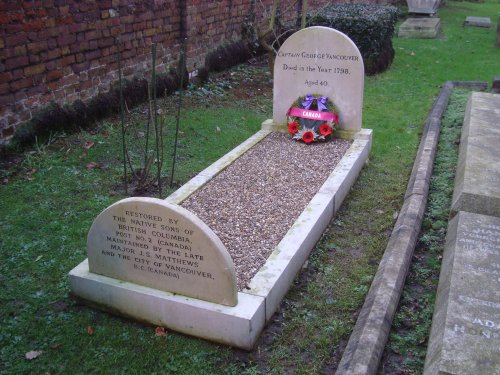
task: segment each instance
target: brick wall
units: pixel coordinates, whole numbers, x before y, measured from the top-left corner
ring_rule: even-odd
[[[249,13],[259,9],[260,4],[270,5],[273,0],[221,0],[215,1],[195,0],[0,0],[0,143],[12,137],[17,126],[28,120],[39,110],[52,101],[63,104],[80,99],[85,102],[100,92],[106,92],[118,76],[117,54],[121,52],[124,78],[149,77],[151,69],[151,43],[157,42],[157,69],[160,73],[174,67],[178,58],[182,39],[187,37],[187,70],[191,71],[203,66],[206,54],[221,45],[241,38],[243,24]],[[310,0],[309,9],[314,9],[330,2],[325,0]],[[181,33],[182,24],[186,26],[186,33]],[[284,7],[292,0],[283,0]],[[293,20],[293,13],[289,13],[289,18]]]

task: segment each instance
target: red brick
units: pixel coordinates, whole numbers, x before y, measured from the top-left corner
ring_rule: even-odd
[[[40,30],[44,28],[45,26],[45,21],[42,19],[37,19],[33,20],[24,24],[23,26],[23,30],[27,32],[35,30]]]
[[[11,91],[13,92],[29,87],[33,85],[33,79],[31,78],[25,78],[23,79],[11,82],[10,85]]]
[[[73,55],[69,55],[57,60],[57,65],[58,67],[62,67],[73,64],[75,61],[75,56]]]
[[[3,83],[8,83],[11,79],[12,81],[12,73],[10,72],[3,72],[1,73],[0,74],[0,84]]]
[[[16,57],[5,60],[5,66],[6,70],[11,70],[15,68],[23,67],[29,64],[29,60],[28,56],[18,56],[20,57]]]
[[[5,82],[6,83],[0,83],[0,95],[4,95],[10,92],[10,87],[9,83]]]
[[[81,73],[80,72],[88,69],[90,65],[89,61],[83,61],[82,63],[74,64],[72,66],[73,72],[79,74],[77,73]]]
[[[30,53],[29,58],[30,65],[36,64],[40,63],[41,59],[39,55],[33,55],[31,54]]]
[[[6,36],[5,39],[5,43],[7,47],[11,47],[22,44],[27,43],[28,39],[25,33],[18,33],[18,31],[15,31],[13,35]]]
[[[57,42],[59,46],[66,46],[71,44],[75,42],[76,41],[76,37],[75,34],[64,34],[66,35],[62,35],[57,38]]]
[[[39,64],[37,65],[29,66],[24,69],[24,74],[28,77],[38,74],[40,74],[44,72],[45,70],[45,64]]]
[[[85,53],[85,58],[89,60],[97,59],[98,58],[102,55],[101,50],[97,49],[98,50],[90,51]]]
[[[46,76],[46,81],[49,82],[60,79],[62,76],[63,78],[63,72],[60,70],[55,70],[48,72]]]
[[[36,54],[42,51],[47,50],[47,43],[46,41],[42,41],[40,42],[36,42],[27,44],[28,51],[32,54]]]

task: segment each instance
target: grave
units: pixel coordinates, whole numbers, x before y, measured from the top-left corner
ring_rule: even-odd
[[[432,325],[424,371],[425,375],[442,374],[500,374],[500,218],[460,211],[449,223]]]
[[[497,149],[500,141],[500,95],[480,92],[474,92],[469,99],[466,110],[460,143],[459,156],[455,180],[455,187],[452,199],[452,212],[465,211],[500,217],[500,154]]]
[[[313,27],[298,32],[287,40],[278,54],[274,81],[273,120],[266,121],[260,131],[193,178],[163,201],[158,199],[133,197],[122,200],[105,209],[95,220],[89,232],[87,244],[88,258],[68,273],[72,294],[77,298],[95,307],[151,324],[160,325],[187,334],[246,349],[251,349],[265,325],[270,320],[300,269],[352,186],[367,159],[371,145],[371,129],[361,129],[361,114],[364,81],[363,64],[359,51],[350,39],[338,31],[323,27]],[[337,137],[347,136],[351,143],[348,149],[292,225],[285,229],[285,233],[265,262],[244,288],[237,289],[233,262],[221,240],[207,224],[180,205],[261,144],[276,130],[286,130],[286,113],[297,98],[308,94],[315,95],[326,95],[333,100],[341,120]]]
[[[491,21],[490,17],[467,16],[464,23],[464,26],[470,26],[479,27],[490,28],[491,26]]]
[[[436,17],[437,18],[431,18],[427,17],[425,18],[409,18],[400,25],[398,33],[398,37],[407,38],[436,38],[437,35],[440,29],[440,19]]]

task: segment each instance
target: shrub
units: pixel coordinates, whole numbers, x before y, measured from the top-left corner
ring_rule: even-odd
[[[400,13],[399,9],[393,6],[384,6],[369,4],[336,4],[325,7],[319,14],[308,16],[308,26],[325,26],[333,28],[342,32],[350,37],[359,49],[364,61],[365,69],[366,74],[371,75],[383,71],[389,67],[394,57],[394,51],[391,40],[395,30],[395,25]]]

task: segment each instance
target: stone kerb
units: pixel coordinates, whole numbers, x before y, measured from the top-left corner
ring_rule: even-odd
[[[181,207],[156,198],[133,197],[124,199],[108,207],[96,218],[88,234],[87,244],[89,272],[157,289],[224,305],[233,306],[237,305],[237,293],[235,269],[231,258],[224,245],[211,229],[192,213]]]
[[[287,111],[298,98],[309,94],[327,96],[335,105],[339,113],[340,122],[339,129],[353,134],[361,129],[364,82],[364,66],[361,54],[352,40],[344,34],[336,30],[320,26],[314,26],[296,32],[286,40],[280,49],[275,60],[273,98],[273,115],[272,126],[278,127],[286,125],[287,119]]]

